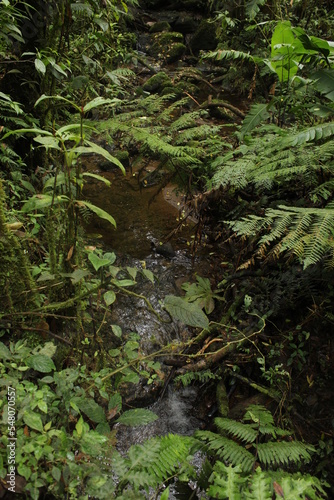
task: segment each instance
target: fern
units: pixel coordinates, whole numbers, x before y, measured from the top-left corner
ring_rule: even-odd
[[[220,61],[226,59],[233,59],[254,61],[254,57],[248,53],[240,51],[234,50],[222,50],[220,49],[216,51],[211,51],[204,55],[202,59],[213,59],[217,61]]]
[[[241,469],[238,467],[226,466],[222,463],[218,461],[215,465],[214,471],[209,481],[215,483],[210,486],[208,491],[209,495],[216,499],[220,499],[241,500],[240,488],[247,480],[247,478],[242,477],[240,473]]]
[[[258,460],[264,465],[272,467],[282,465],[288,466],[291,463],[297,464],[302,461],[308,462],[311,457],[309,451],[315,451],[313,447],[300,442],[283,442],[272,442],[269,447],[267,443],[261,443],[257,445]]]
[[[269,108],[268,104],[254,104],[250,109],[242,124],[240,134],[241,140],[248,133],[252,131],[258,125],[269,118],[269,114],[268,109]]]
[[[215,379],[218,377],[210,370],[206,370],[202,371],[194,372],[189,371],[182,375],[178,375],[174,380],[177,384],[177,382],[182,382],[183,386],[186,387],[190,385],[193,382],[197,381],[202,383],[206,383],[210,380]]]
[[[225,418],[216,418],[215,423],[220,432],[226,433],[225,432],[229,434],[236,439],[243,441],[247,443],[251,443],[255,441],[258,435],[257,431],[252,425],[248,424],[248,425],[237,421]]]
[[[205,442],[206,446],[205,448],[208,452],[213,453],[222,459],[234,465],[239,464],[243,471],[250,471],[254,463],[254,456],[249,451],[230,439],[210,431],[198,431],[194,434],[196,438]]]
[[[130,448],[126,458],[121,457],[118,453],[115,454],[113,464],[114,471],[120,478],[120,489],[131,487],[136,491],[141,488],[156,487],[172,476],[176,475],[181,465],[186,466],[189,461],[188,459],[194,442],[193,438],[169,434],[171,435],[151,439],[140,445],[135,445]]]
[[[245,4],[245,8],[247,17],[251,20],[255,19],[255,18],[259,11],[261,6],[263,6],[266,2],[266,0],[247,0]]]
[[[260,232],[265,228],[270,228],[269,233],[261,237],[259,242],[262,246],[267,245],[279,239],[279,252],[291,251],[302,261],[305,269],[309,266],[317,263],[326,258],[332,262],[334,258],[333,233],[334,230],[334,202],[328,204],[326,208],[321,209],[317,208],[306,208],[281,206],[277,209],[268,209],[264,217],[257,217],[253,216],[236,222],[227,223],[236,231],[238,235],[253,235]]]

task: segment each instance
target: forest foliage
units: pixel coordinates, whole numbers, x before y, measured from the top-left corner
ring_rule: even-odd
[[[322,388],[332,380],[328,334],[334,319],[332,281],[334,254],[333,156],[334,40],[331,2],[270,2],[259,0],[226,4],[210,0],[201,3],[202,12],[211,18],[218,42],[217,49],[200,53],[201,64],[210,64],[209,76],[194,66],[176,68],[172,80],[163,71],[152,76],[166,82],[157,92],[137,83],[140,64],[152,71],[151,63],[136,51],[136,0],[112,1],[17,2],[4,0],[0,4],[0,296],[0,351],[2,428],[0,473],[2,489],[7,487],[8,410],[14,393],[16,408],[15,420],[17,492],[37,500],[47,494],[55,498],[168,498],[173,481],[195,485],[194,494],[199,499],[206,493],[217,498],[324,498],[332,480],[328,466],[333,432],[317,423],[312,442],[320,441],[320,452],[286,429],[294,419],[293,407],[303,407],[297,392]],[[183,296],[167,295],[157,309],[139,289],[144,279],[154,287],[157,280],[151,269],[122,265],[115,253],[87,244],[83,226],[92,214],[116,228],[114,216],[84,198],[84,185],[91,180],[108,185],[105,176],[85,170],[83,160],[89,155],[99,156],[124,174],[126,169],[114,150],[130,153],[131,160],[143,165],[137,177],[142,187],[151,181],[144,167],[153,157],[162,179],[156,193],[173,181],[184,193],[188,205],[180,224],[190,215],[198,219],[191,249],[195,253],[206,241],[217,261],[213,276],[198,276],[182,285]],[[163,390],[169,382],[166,359],[172,364],[175,383],[200,384],[209,392],[219,383],[238,384],[275,402],[276,423],[270,411],[261,405],[249,405],[239,419],[225,416],[227,395],[217,395],[219,416],[208,429],[197,431],[194,436],[159,436],[129,448],[125,457],[117,451],[117,424],[137,426],[153,423],[158,417],[147,408],[125,409],[123,390],[140,382]],[[105,320],[121,294],[141,303],[162,323],[174,321],[191,328],[194,334],[182,342],[173,341],[150,354],[143,352],[137,331],[126,335],[118,324],[109,325],[113,348],[103,346]],[[216,72],[226,88],[235,88],[251,102],[241,110],[216,91]],[[192,461],[196,453],[204,457],[199,471]],[[200,103],[204,87],[215,93]]]

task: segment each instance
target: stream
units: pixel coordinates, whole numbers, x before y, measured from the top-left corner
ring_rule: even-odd
[[[125,176],[115,167],[106,172],[98,158],[94,157],[85,161],[84,169],[92,173],[102,175],[111,182],[111,189],[93,178],[85,189],[85,195],[89,200],[113,216],[117,224],[116,230],[108,223],[100,219],[93,218],[86,227],[87,236],[92,244],[116,253],[118,265],[150,269],[155,275],[155,285],[148,280],[140,280],[140,293],[146,296],[157,311],[161,312],[161,302],[167,294],[180,295],[182,284],[187,281],[194,281],[196,274],[203,276],[212,275],[213,264],[212,248],[201,248],[195,256],[191,253],[195,220],[187,219],[175,234],[174,230],[182,216],[182,196],[174,192],[174,188],[169,186],[157,194],[157,186],[140,187],[138,180],[138,169],[128,169]],[[173,433],[191,435],[196,429],[203,428],[207,423],[207,413],[213,397],[202,393],[201,388],[190,387],[175,389],[171,383],[162,397],[153,401],[149,387],[138,384],[135,397],[136,405],[148,407],[159,416],[158,420],[149,425],[132,428],[117,424],[117,439],[119,451],[124,454],[131,445],[141,443],[152,436]],[[117,306],[113,308],[111,322],[120,326],[125,334],[133,332],[139,334],[141,350],[147,354],[174,340],[185,340],[189,335],[189,331],[179,322],[162,323],[148,310],[144,301],[120,294],[117,299]],[[183,493],[175,489],[170,495],[170,499],[187,499],[191,496],[192,488],[186,485]],[[181,17],[173,13],[155,12],[151,15],[162,20]],[[138,38],[141,50],[145,50],[148,37],[147,33],[141,33]],[[161,251],[161,244],[168,241],[167,251]],[[153,161],[146,167],[148,171],[156,168]],[[163,71],[173,71],[173,67],[168,68],[164,67]]]

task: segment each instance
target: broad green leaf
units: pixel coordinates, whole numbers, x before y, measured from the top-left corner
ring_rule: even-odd
[[[111,183],[110,181],[102,176],[93,173],[87,172],[82,173],[83,177],[90,177],[100,181],[104,183],[109,187],[110,187]]]
[[[147,269],[142,269],[141,271],[144,276],[150,281],[153,283],[154,283],[154,279],[155,279],[153,272]]]
[[[113,163],[120,168],[124,175],[126,173],[124,168],[121,162],[116,158],[109,154],[109,152],[100,146],[90,141],[86,140],[85,142],[89,145],[87,146],[78,146],[75,150],[76,152],[81,153],[88,153],[92,154],[92,153],[100,155],[112,163]]]
[[[112,330],[114,335],[119,338],[122,336],[122,330],[120,326],[118,325],[112,324],[114,325],[111,325]]]
[[[205,314],[196,303],[189,303],[183,298],[171,295],[165,296],[164,306],[169,313],[172,317],[174,319],[178,320],[187,325],[200,328],[207,329],[209,325],[209,320]]]
[[[61,149],[59,146],[57,138],[56,138],[53,136],[42,136],[40,135],[36,137],[35,136],[34,141],[35,141],[42,145],[47,149],[49,148],[54,149],[60,150]]]
[[[0,359],[10,359],[12,357],[11,353],[7,347],[4,343],[0,342]]]
[[[34,412],[28,410],[24,412],[23,419],[24,423],[29,427],[42,433],[43,431],[43,426],[42,422],[41,417],[40,415]]]
[[[2,140],[7,138],[9,136],[15,134],[21,134],[30,133],[43,135],[48,136],[52,136],[53,138],[53,134],[50,132],[46,131],[42,129],[36,128],[21,128],[23,129],[18,129],[12,130],[6,133],[2,138]]]
[[[163,492],[160,497],[160,500],[168,500],[169,498],[169,485]]]
[[[116,294],[112,290],[108,290],[110,291],[105,292],[103,296],[105,302],[107,306],[108,306],[115,302],[116,298]]]
[[[133,371],[129,369],[127,374],[123,376],[122,381],[124,383],[130,383],[135,384],[135,385],[139,383],[140,379],[139,375]],[[137,356],[134,357],[130,359],[136,359]]]
[[[40,73],[44,75],[46,71],[46,67],[42,60],[36,58],[34,62],[36,70]]]
[[[73,102],[59,95],[48,96],[44,94],[35,102],[34,108],[35,107],[43,101],[46,100],[50,99],[58,101],[62,101],[77,109],[76,110],[79,112],[81,112],[81,108],[78,106]]]
[[[44,373],[48,373],[55,369],[56,368],[52,359],[48,356],[41,354],[35,354],[37,355],[30,356],[26,361],[27,366],[28,366],[39,372]]]
[[[334,101],[334,69],[320,69],[312,74],[311,76],[314,81],[314,84],[317,90],[326,96],[329,100]]]
[[[57,467],[53,466],[52,470],[51,472],[54,479],[58,482],[60,481],[61,477],[61,470]]]
[[[20,181],[23,186],[29,191],[32,193],[35,193],[36,192],[35,189],[31,183],[25,180],[21,179]]]
[[[83,111],[86,112],[99,106],[109,104],[114,104],[115,100],[113,99],[109,99],[100,96],[95,98],[89,102],[84,106]]]
[[[133,280],[135,280],[137,275],[138,269],[133,267],[127,267],[126,269],[129,274]]]
[[[96,271],[102,267],[106,266],[110,264],[110,260],[101,258],[97,255],[94,253],[89,253],[88,258],[91,263]]]
[[[120,280],[116,279],[111,282],[115,284],[115,285],[119,287],[123,287],[134,286],[136,283],[137,282],[129,279],[124,279]]]
[[[116,222],[114,218],[112,216],[102,209],[88,202],[80,200],[81,201],[76,201],[76,204],[80,206],[83,205],[87,207],[99,217],[106,220],[111,223],[115,228],[116,226]]]
[[[52,342],[46,342],[43,346],[39,351],[38,354],[40,355],[44,355],[50,357],[50,358],[53,357],[57,350],[57,346]]]
[[[154,421],[158,419],[158,416],[150,410],[138,408],[139,409],[134,409],[124,412],[116,421],[125,425],[134,426],[145,425]]]
[[[47,403],[45,401],[41,400],[39,400],[37,404],[38,408],[44,413],[47,414],[48,410]]]
[[[49,207],[52,205],[56,205],[63,202],[68,201],[68,197],[64,195],[60,195],[53,197],[52,195],[42,194],[32,196],[27,202],[25,202],[21,210],[24,213],[28,213],[37,210]]]
[[[92,399],[87,398],[83,399],[79,399],[74,401],[76,402],[76,403],[80,409],[88,418],[94,422],[99,423],[104,422],[106,421],[106,417],[103,408],[99,405]]]
[[[19,475],[23,477],[28,481],[29,477],[30,478],[32,471],[31,467],[29,467],[23,464],[18,464],[17,469]]]

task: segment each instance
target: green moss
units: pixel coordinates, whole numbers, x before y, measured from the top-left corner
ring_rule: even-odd
[[[158,72],[158,73],[147,80],[143,86],[143,89],[148,92],[158,92],[164,88],[164,87],[169,86],[172,84],[171,80],[165,72]]]
[[[172,31],[171,30],[171,25],[166,21],[160,21],[155,23],[151,26],[150,31],[151,33],[166,32]]]
[[[165,57],[167,62],[174,62],[181,59],[184,54],[185,54],[186,50],[186,46],[182,43],[176,43],[171,46],[167,52]]]
[[[173,44],[179,43],[183,43],[183,34],[176,32],[163,32],[155,34],[152,38],[152,45],[150,49],[150,54],[155,57],[165,57],[168,52]]]
[[[115,157],[121,162],[124,167],[128,167],[130,163],[128,151],[122,150],[115,152]]]

